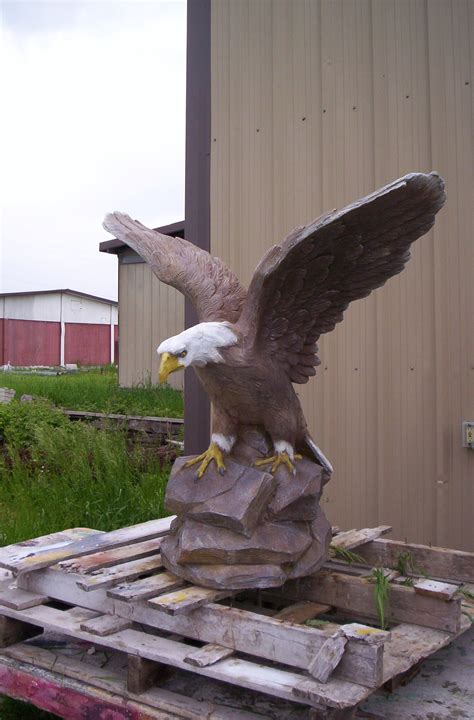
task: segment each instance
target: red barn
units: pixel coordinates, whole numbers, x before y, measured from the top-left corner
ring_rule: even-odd
[[[118,302],[68,289],[57,290],[10,293],[0,293],[0,366],[9,363],[13,366],[53,366],[75,363],[83,365],[100,365],[117,362],[118,356]]]

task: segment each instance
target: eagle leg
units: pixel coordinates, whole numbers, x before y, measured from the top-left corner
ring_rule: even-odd
[[[273,475],[281,465],[286,466],[290,473],[294,475],[296,474],[296,469],[293,463],[293,460],[302,460],[302,455],[296,453],[292,459],[288,453],[285,451],[278,452],[274,455],[254,462],[254,466],[259,467],[270,464],[272,465],[270,471]]]
[[[186,468],[201,462],[200,466],[197,473],[197,479],[201,479],[210,463],[214,460],[215,463],[220,474],[223,475],[225,471],[225,466],[223,460],[223,452],[215,442],[211,442],[209,448],[202,454],[186,462],[183,466]]]

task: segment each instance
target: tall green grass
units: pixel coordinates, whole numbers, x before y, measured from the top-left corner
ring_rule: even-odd
[[[152,415],[166,417],[182,417],[183,413],[182,393],[168,386],[155,386],[150,382],[131,388],[122,388],[118,386],[117,373],[114,368],[108,367],[97,370],[83,371],[54,376],[45,376],[10,372],[0,375],[0,385],[15,389],[18,396],[25,394],[47,398],[56,405],[68,409],[134,415]]]
[[[111,530],[165,515],[163,500],[169,469],[158,452],[131,444],[124,432],[115,430],[99,430],[87,423],[71,422],[61,411],[43,399],[30,403],[20,403],[16,400],[7,405],[0,405],[0,545],[6,545],[72,527],[88,527],[103,530]],[[0,720],[53,720],[56,716],[10,698],[0,698]],[[59,378],[8,376],[19,380],[17,392],[37,392],[44,380],[52,380],[51,388]],[[94,386],[103,392],[104,378],[88,377],[86,384],[81,376],[68,377],[64,387],[78,389],[86,386],[89,393]]]
[[[163,516],[164,512],[163,501],[169,469],[159,452],[131,444],[123,432],[115,430],[99,430],[87,423],[71,422],[61,411],[50,406],[46,400],[31,403],[0,405],[0,434],[3,438],[3,444],[0,448],[0,546],[72,527],[89,527],[102,530],[110,530]]]

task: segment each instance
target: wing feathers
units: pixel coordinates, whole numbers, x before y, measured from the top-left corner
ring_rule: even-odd
[[[331,331],[341,319],[350,302],[365,297],[403,269],[410,256],[410,245],[432,227],[435,215],[445,202],[444,182],[436,173],[408,175],[339,211],[328,213],[305,227],[292,232],[283,243],[270,249],[262,260],[254,275],[238,326],[250,346],[269,354],[285,367],[292,381],[302,383],[315,373],[314,366],[319,364],[315,342],[321,334]]]
[[[200,321],[213,321],[226,320],[230,322],[237,322],[246,296],[246,291],[224,262],[185,240],[180,238],[172,238],[150,229],[123,213],[116,212],[106,216],[103,225],[106,230],[131,247],[148,263],[159,280],[178,289],[193,303]]]

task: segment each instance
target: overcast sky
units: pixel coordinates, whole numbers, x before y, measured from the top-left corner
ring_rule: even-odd
[[[111,298],[117,298],[117,259],[98,252],[98,243],[111,237],[100,226],[105,213],[119,208],[153,227],[184,218],[185,70],[186,9],[184,0],[0,0],[2,15],[0,44],[2,75],[1,159],[2,175],[0,245],[0,292],[66,287]]]

